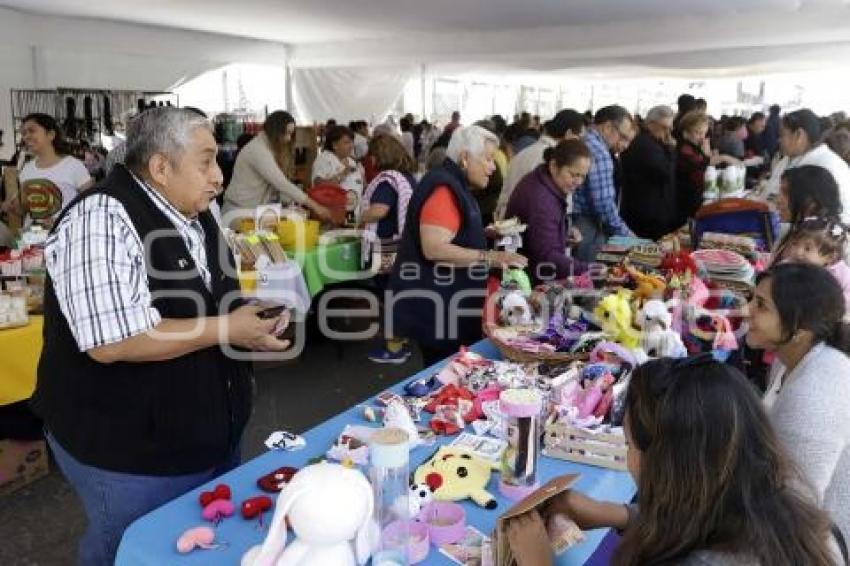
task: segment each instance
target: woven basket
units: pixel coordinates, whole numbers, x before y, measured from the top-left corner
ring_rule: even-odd
[[[567,363],[575,361],[586,361],[589,357],[589,353],[577,354],[573,353],[551,352],[540,352],[534,353],[528,352],[512,347],[494,335],[493,331],[499,327],[491,323],[484,325],[484,333],[499,350],[503,358],[507,360],[519,363],[525,363],[544,362],[552,364]]]

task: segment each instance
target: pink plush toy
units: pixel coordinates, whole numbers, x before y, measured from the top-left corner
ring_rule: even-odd
[[[189,529],[182,534],[178,539],[176,545],[178,551],[182,554],[186,554],[197,548],[202,549],[215,549],[220,548],[224,544],[215,544],[215,533],[212,528],[205,526],[201,526]]]
[[[208,521],[215,522],[220,522],[224,518],[232,516],[235,509],[233,503],[229,500],[220,499],[214,501],[206,506],[202,512],[202,518]]]
[[[606,391],[612,387],[615,381],[614,377],[610,374],[606,374],[595,381],[592,388],[586,393],[579,408],[579,418],[585,418],[593,414],[605,395]]]

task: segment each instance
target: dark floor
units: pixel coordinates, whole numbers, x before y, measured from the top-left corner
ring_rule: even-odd
[[[256,372],[257,390],[253,415],[243,439],[243,459],[249,459],[265,451],[263,442],[273,430],[304,431],[414,373],[422,366],[417,353],[405,365],[380,365],[369,362],[365,357],[371,343],[346,343],[343,348],[327,341],[317,340],[310,342],[299,360],[278,367],[261,369]],[[0,498],[0,566],[32,565],[47,566],[73,564],[76,556],[76,544],[84,529],[85,521],[80,502],[53,465],[48,476],[8,496]]]

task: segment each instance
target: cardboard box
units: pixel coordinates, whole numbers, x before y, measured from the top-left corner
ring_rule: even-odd
[[[0,440],[0,496],[4,496],[48,474],[48,459],[46,442],[44,440],[30,441]]]

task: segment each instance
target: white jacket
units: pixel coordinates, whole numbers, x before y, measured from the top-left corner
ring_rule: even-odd
[[[778,194],[782,175],[786,169],[806,165],[810,165],[822,167],[830,171],[838,186],[840,198],[843,210],[842,218],[845,223],[850,222],[850,166],[842,159],[824,144],[819,144],[804,155],[791,159],[787,157],[782,158],[773,169],[768,184],[768,194]]]

